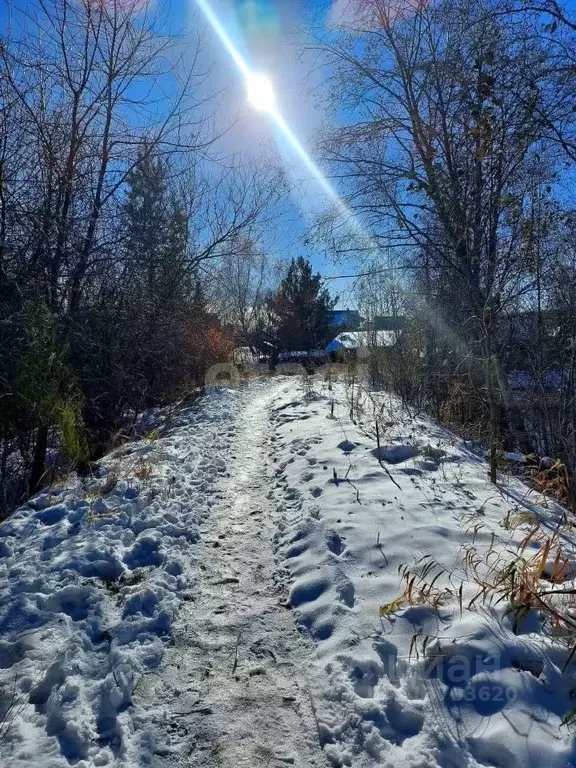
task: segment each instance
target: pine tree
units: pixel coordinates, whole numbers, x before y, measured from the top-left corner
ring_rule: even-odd
[[[170,190],[166,164],[145,147],[138,163],[128,178],[128,189],[124,210],[126,236],[124,257],[126,278],[135,321],[131,351],[134,356],[134,371],[139,382],[136,387],[142,392],[143,405],[147,406],[161,402],[174,386],[180,361],[181,334],[185,319],[189,311],[194,291],[186,254],[187,219]]]
[[[278,347],[286,351],[309,350],[323,347],[330,340],[333,330],[329,313],[335,306],[337,299],[332,299],[327,289],[322,287],[322,279],[320,274],[313,275],[311,263],[302,257],[292,260],[285,276],[276,292],[268,301],[268,307],[275,325]]]
[[[128,190],[127,197],[124,207],[127,234],[126,245],[126,256],[128,267],[133,277],[145,277],[148,289],[152,290],[154,286],[157,270],[161,262],[163,244],[166,233],[167,215],[165,173],[165,169],[160,161],[152,156],[147,146],[141,153],[138,163],[127,178]]]
[[[190,284],[182,285],[181,280],[186,269],[186,238],[187,220],[175,197],[170,192],[167,176],[167,166],[146,147],[141,152],[140,160],[127,178],[128,194],[123,208],[126,224],[126,241],[125,256],[130,276],[149,292],[151,301],[160,287],[163,299],[169,298],[166,293],[185,293]]]

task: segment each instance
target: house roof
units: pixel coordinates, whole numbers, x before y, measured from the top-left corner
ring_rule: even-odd
[[[358,309],[340,309],[336,308],[328,311],[330,315],[352,315],[356,316],[360,314]]]
[[[375,332],[359,331],[351,331],[342,333],[335,337],[326,347],[326,352],[335,352],[344,349],[357,349],[361,347],[367,348],[371,346],[382,347],[393,346],[399,337],[396,331],[379,331]]]

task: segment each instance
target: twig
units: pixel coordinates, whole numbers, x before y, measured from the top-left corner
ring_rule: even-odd
[[[316,708],[313,700],[310,688],[308,686],[307,691],[310,703],[312,714],[314,718],[317,730],[319,744],[323,747],[322,740],[322,733],[318,717]]]
[[[382,467],[396,487],[402,492],[402,488],[394,478],[386,466],[383,464],[381,459],[379,457],[379,462],[381,467]]]
[[[380,551],[385,561],[387,567],[389,563],[388,559],[383,550],[382,545],[380,542],[380,533],[378,530],[377,539],[377,547]]]
[[[235,650],[235,654],[233,666],[231,674],[234,675],[236,671],[238,664],[238,652],[241,635],[241,631],[239,631],[236,640]]]
[[[354,484],[348,477],[348,474],[350,470],[352,465],[350,463],[349,466],[345,476],[344,476],[343,480],[350,484],[354,489],[356,492],[356,499],[359,504],[361,504],[359,490]]]

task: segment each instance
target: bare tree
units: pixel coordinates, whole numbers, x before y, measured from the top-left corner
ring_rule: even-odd
[[[321,46],[333,71],[332,80],[338,93],[344,93],[349,119],[329,135],[324,143],[325,157],[348,191],[349,204],[381,241],[425,256],[447,279],[452,289],[451,321],[483,372],[495,444],[498,430],[498,405],[504,406],[510,427],[525,450],[530,448],[521,414],[508,393],[507,380],[495,331],[499,316],[529,289],[526,280],[527,255],[523,239],[523,208],[533,172],[550,177],[558,160],[546,152],[547,119],[554,120],[561,93],[546,40],[534,37],[532,28],[495,13],[506,8],[497,1],[417,3],[401,16],[390,17],[390,5],[382,0],[365,3],[365,16]]]
[[[277,217],[276,205],[286,193],[283,171],[264,164],[259,167],[232,162],[226,166],[211,162],[188,167],[180,174],[178,184],[179,194],[188,219],[188,251],[190,264],[195,268],[203,269],[203,264],[220,259],[233,258],[244,252],[247,239],[256,245],[265,233],[269,240],[269,231]]]
[[[270,261],[266,255],[258,250],[253,242],[247,238],[240,238],[235,249],[230,248],[227,254],[220,259],[211,281],[211,293],[218,308],[218,313],[222,320],[233,327],[241,344],[253,348],[253,334],[262,322],[266,308],[266,298],[274,286]]]
[[[73,0],[41,0],[31,6],[14,3],[0,46],[0,454],[0,490],[15,450],[30,470],[29,489],[34,493],[45,481],[45,453],[50,435],[71,433],[58,427],[61,418],[86,431],[87,455],[101,450],[119,420],[148,400],[166,398],[185,385],[186,372],[202,369],[183,357],[197,353],[199,361],[211,359],[199,346],[211,343],[206,313],[196,291],[198,271],[206,264],[234,254],[241,237],[257,240],[283,189],[278,173],[213,162],[210,157],[219,133],[212,124],[209,105],[214,93],[197,63],[202,39],[181,38],[165,28],[165,11],[156,0],[111,0],[104,2]],[[126,197],[136,175],[147,164],[160,163],[167,172],[159,204],[170,208],[165,231],[165,251],[171,255],[148,283],[148,296],[128,241]],[[141,262],[152,267],[162,249],[145,237]],[[170,376],[157,374],[168,356],[171,362]],[[228,340],[219,337],[218,354],[227,354]],[[154,341],[140,330],[152,327],[156,317]],[[194,168],[196,178],[186,177],[186,168]]]

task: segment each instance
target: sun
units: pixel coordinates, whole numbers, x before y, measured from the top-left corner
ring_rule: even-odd
[[[273,83],[269,77],[262,73],[250,73],[247,77],[247,97],[250,104],[256,109],[263,112],[272,112],[275,108],[276,104],[276,100]]]

